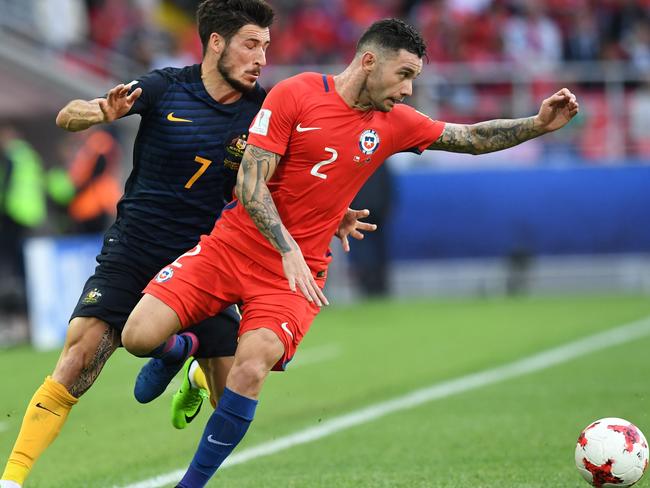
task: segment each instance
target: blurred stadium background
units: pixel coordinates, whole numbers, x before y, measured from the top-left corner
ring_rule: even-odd
[[[565,85],[577,94],[582,113],[564,130],[504,152],[478,157],[439,152],[395,156],[365,187],[354,205],[370,208],[382,231],[354,244],[348,257],[333,243],[335,258],[327,292],[335,306],[323,313],[301,349],[292,374],[272,375],[258,417],[243,449],[426,386],[492,368],[649,315],[650,308],[650,0],[270,0],[278,13],[262,84],[268,89],[281,79],[304,70],[335,72],[351,58],[358,35],[376,18],[399,16],[419,26],[429,44],[429,60],[409,102],[435,119],[469,123],[492,118],[534,115],[542,99]],[[0,242],[0,371],[5,372],[0,403],[0,455],[10,451],[26,401],[55,362],[68,317],[93,266],[102,230],[109,224],[125,178],[131,170],[131,152],[138,121],[134,118],[84,134],[66,134],[54,125],[55,114],[71,98],[92,98],[153,68],[199,62],[200,45],[192,19],[197,0],[0,0]],[[611,335],[565,359],[569,364],[385,419],[279,457],[223,472],[220,479],[235,486],[356,487],[583,487],[572,465],[572,450],[579,430],[597,417],[626,416],[648,433],[650,418],[647,407],[647,325],[638,335],[614,331],[621,340],[605,354]],[[39,463],[32,477],[34,487],[123,485],[181,468],[191,456],[201,424],[190,435],[168,429],[166,407],[139,407],[131,398],[132,379],[141,362],[121,351],[77,408],[56,445]],[[132,452],[146,453],[147,461],[124,454],[126,438]],[[84,451],[92,462],[71,463]]]
[[[507,151],[479,157],[438,152],[394,157],[355,201],[356,206],[370,208],[383,231],[354,246],[351,256],[336,260],[328,291],[338,304],[369,296],[479,296],[576,291],[647,292],[650,288],[650,165],[650,1],[646,0],[327,0],[279,0],[272,2],[278,13],[262,84],[268,88],[281,79],[304,70],[335,72],[351,58],[356,38],[368,24],[379,18],[398,15],[420,27],[429,45],[429,61],[409,103],[436,119],[469,123],[492,118],[525,116],[535,113],[542,98],[565,85],[575,92],[581,104],[581,115],[564,130]],[[0,344],[31,340],[42,348],[58,344],[81,284],[91,270],[100,232],[113,217],[113,206],[131,166],[130,155],[138,120],[134,118],[89,135],[67,134],[54,126],[55,113],[70,99],[100,97],[112,84],[128,81],[153,68],[199,62],[201,49],[192,19],[197,0],[0,0],[0,119],[2,151],[2,267]],[[26,286],[20,255],[25,249]]]

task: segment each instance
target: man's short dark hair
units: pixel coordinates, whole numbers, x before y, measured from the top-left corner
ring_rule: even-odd
[[[205,54],[211,34],[215,32],[221,35],[228,43],[240,28],[248,24],[253,24],[263,28],[269,27],[272,23],[274,18],[274,12],[271,6],[264,0],[204,0],[197,8],[197,21],[199,34],[203,47],[203,53]]]
[[[397,51],[403,49],[416,55],[421,58],[426,55],[426,46],[420,33],[413,27],[399,19],[390,18],[378,21],[372,24],[364,33],[361,37],[357,45],[357,53],[363,52],[369,45],[374,44],[382,48]]]

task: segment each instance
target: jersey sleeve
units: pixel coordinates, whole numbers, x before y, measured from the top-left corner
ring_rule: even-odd
[[[420,154],[439,138],[443,131],[445,126],[444,122],[433,120],[426,115],[405,104],[401,104],[392,109],[396,112],[397,120],[393,124],[395,131],[393,132],[395,152],[413,152]]]
[[[301,87],[292,78],[277,84],[267,95],[261,109],[254,119],[249,129],[249,136],[248,143],[282,156],[285,154],[293,128],[297,119],[298,111],[298,93]]]
[[[144,115],[160,100],[167,89],[169,84],[169,78],[160,70],[155,70],[136,79],[130,89],[129,93],[138,88],[142,89],[141,95],[134,103],[131,109],[124,117],[135,114]]]

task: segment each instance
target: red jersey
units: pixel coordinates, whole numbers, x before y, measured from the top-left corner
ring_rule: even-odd
[[[439,138],[444,128],[444,123],[432,120],[409,106],[399,103],[389,113],[374,110],[362,111],[349,107],[335,89],[332,76],[315,73],[303,73],[279,83],[271,90],[251,126],[248,143],[282,156],[274,174],[267,184],[283,224],[298,244],[312,272],[323,275],[331,258],[328,247],[331,239],[351,202],[361,187],[377,168],[392,154],[408,151],[420,153]],[[270,270],[283,275],[281,256],[257,228],[242,205],[235,200],[225,208],[213,231],[213,236],[226,242],[229,246],[246,254]]]

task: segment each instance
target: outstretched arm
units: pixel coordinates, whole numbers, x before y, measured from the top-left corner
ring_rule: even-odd
[[[135,102],[142,92],[142,88],[137,88],[130,94],[128,93],[133,84],[124,85],[120,84],[110,90],[107,95],[107,98],[99,98],[88,101],[84,100],[74,100],[68,103],[58,114],[56,120],[57,126],[71,132],[83,131],[94,125],[101,123],[109,123],[127,114]]]
[[[477,155],[502,150],[563,127],[578,113],[579,107],[575,95],[565,88],[543,101],[538,114],[532,117],[517,119],[499,119],[468,125],[447,123],[441,135],[428,149],[434,149],[455,152],[468,153]]]
[[[285,274],[289,282],[290,289],[295,292],[297,287],[309,301],[313,301],[319,306],[329,303],[316,283],[299,247],[282,222],[267,184],[275,171],[280,159],[278,154],[265,150],[249,143],[244,153],[237,177],[236,194],[238,198],[259,230],[281,255]]]

